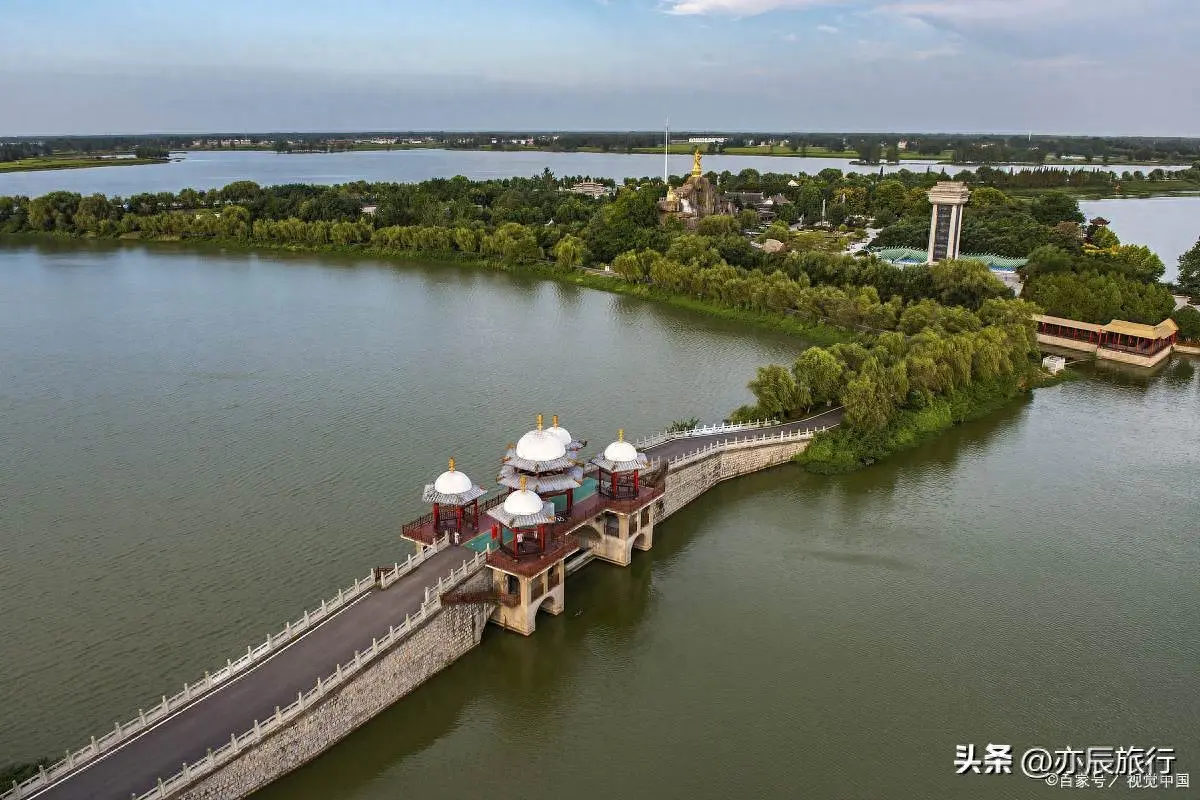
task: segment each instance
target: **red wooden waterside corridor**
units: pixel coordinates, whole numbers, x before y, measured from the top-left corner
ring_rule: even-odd
[[[1036,316],[1037,330],[1040,335],[1076,341],[1102,349],[1111,350],[1144,356],[1153,356],[1174,345],[1178,337],[1178,329],[1174,322],[1169,319],[1155,326],[1115,319],[1105,325],[1049,316]]]

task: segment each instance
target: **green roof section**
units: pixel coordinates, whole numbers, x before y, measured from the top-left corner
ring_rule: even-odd
[[[905,265],[926,263],[927,257],[927,251],[906,247],[886,247],[882,248],[868,248],[867,252],[883,260],[894,264]],[[991,269],[995,270],[1012,271],[1027,263],[1028,258],[1019,258],[1007,257],[991,253],[984,254],[962,253],[959,258],[965,260],[974,260],[983,262]]]

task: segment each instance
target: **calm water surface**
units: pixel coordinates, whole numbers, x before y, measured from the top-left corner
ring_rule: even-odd
[[[259,151],[198,151],[185,153],[182,160],[164,164],[67,170],[0,173],[0,194],[34,196],[61,189],[78,192],[125,196],[146,191],[177,191],[186,187],[201,189],[220,187],[237,180],[252,180],[262,185],[293,183],[338,184],[360,180],[410,182],[460,175],[477,180],[538,175],[547,168],[557,175],[587,175],[617,179],[662,175],[663,155],[582,153],[459,151],[414,148],[410,150],[281,154]],[[705,169],[738,172],[749,167],[764,172],[816,172],[828,168],[860,172],[878,172],[878,167],[854,166],[849,159],[706,155]],[[691,155],[671,155],[671,174],[686,174],[693,168]],[[906,168],[916,171],[942,168],[932,162],[907,162]],[[884,167],[890,172],[901,167]]]
[[[1111,199],[1080,202],[1081,209],[1088,218],[1102,216],[1110,221],[1112,230],[1126,243],[1145,245],[1158,254],[1167,268],[1163,280],[1172,281],[1178,277],[1178,260],[1180,255],[1197,244],[1200,239],[1200,196],[1179,196],[1125,199]]]
[[[4,173],[0,175],[0,194],[35,196],[58,190],[126,196],[142,192],[177,191],[183,188],[206,189],[220,187],[237,180],[252,180],[264,186],[289,183],[337,184],[362,180],[408,182],[460,175],[476,180],[537,175],[547,168],[557,175],[587,175],[617,179],[662,175],[662,155],[643,154],[459,151],[416,149],[411,150],[281,154],[259,151],[198,151],[182,154],[182,160],[165,164]],[[852,165],[848,159],[720,155],[705,156],[705,169],[736,172],[749,168],[764,172],[814,174],[828,167],[850,172],[877,172],[881,167]],[[883,167],[887,173],[906,168],[913,171],[947,170],[952,174],[964,168],[927,161],[913,161]],[[670,174],[686,175],[692,168],[691,155],[671,155]]]
[[[654,548],[625,570],[595,564],[570,581],[565,615],[542,618],[530,639],[491,630],[480,647],[320,759],[262,793],[266,800],[461,798],[521,777],[521,797],[1041,797],[1051,791],[1020,776],[953,776],[955,744],[1175,746],[1182,769],[1200,780],[1200,580],[1199,498],[1191,481],[1200,466],[1200,382],[1191,361],[1177,361],[1153,378],[1108,369],[1054,388],[851,477],[821,478],[787,467],[720,486],[660,527]],[[80,743],[252,642],[373,565],[404,555],[396,523],[421,511],[418,491],[451,454],[478,482],[489,482],[503,444],[530,427],[534,412],[559,413],[573,433],[601,445],[618,425],[640,433],[687,414],[714,420],[747,398],[744,383],[759,362],[788,359],[804,345],[603,293],[449,268],[257,257],[159,248],[16,248],[0,249],[0,579],[7,613],[0,616],[1,761],[34,757]]]

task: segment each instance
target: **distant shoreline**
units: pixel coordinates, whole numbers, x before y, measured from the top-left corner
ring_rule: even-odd
[[[70,157],[61,158],[53,157],[38,157],[8,162],[0,162],[0,173],[73,169],[81,169],[112,166],[130,166],[168,163],[170,158],[132,158]]]
[[[907,162],[929,163],[947,167],[976,168],[981,166],[1035,168],[1039,167],[1069,169],[1078,167],[1105,168],[1102,164],[1071,160],[984,162],[953,162],[944,154],[933,156],[911,153],[902,154],[900,162],[865,163],[858,161],[858,153],[853,151],[829,151],[822,148],[810,147],[806,153],[792,152],[784,148],[777,148],[773,151],[757,147],[732,147],[720,152],[701,152],[705,156],[749,156],[848,160],[862,166],[902,166]],[[181,147],[177,152],[278,152],[282,155],[335,154],[355,152],[422,150],[510,153],[528,152],[604,154],[616,156],[629,155],[662,155],[662,148],[631,148],[629,152],[613,149],[605,150],[598,147],[580,147],[568,150],[544,146],[510,146],[448,147],[442,144],[364,144],[335,149],[296,149],[285,151],[275,151],[271,146],[247,146],[235,148],[209,147]],[[1166,169],[1188,169],[1190,164],[1130,160],[1107,166],[1111,170],[1126,167],[1160,167]],[[674,144],[669,151],[671,155],[691,155],[695,146]]]

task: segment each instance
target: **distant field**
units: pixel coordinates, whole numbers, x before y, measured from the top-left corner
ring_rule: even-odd
[[[815,146],[809,146],[803,151],[798,149],[794,153],[789,146],[757,146],[753,147],[726,147],[722,154],[729,155],[752,156],[767,156],[854,159],[860,158],[858,152],[853,150],[837,151]],[[949,161],[951,151],[945,151],[937,156],[928,156],[915,153],[903,152],[899,153],[901,161],[918,160]],[[698,145],[683,143],[672,143],[669,149],[672,154],[691,154]],[[662,153],[662,147],[655,148],[635,148],[634,153]],[[704,145],[700,145],[702,153],[708,154]]]
[[[1015,196],[1034,196],[1050,191],[1062,191],[1077,197],[1094,199],[1120,197],[1143,197],[1173,195],[1185,195],[1200,194],[1200,181],[1185,179],[1162,181],[1125,181],[1120,184],[1122,190],[1118,193],[1108,186],[1095,185],[1050,187],[1043,189],[1019,188],[1006,187],[1002,191]]]
[[[23,159],[19,159],[15,161],[0,162],[0,172],[87,168],[109,166],[122,166],[164,163],[165,159],[107,159],[91,156],[49,156]]]

